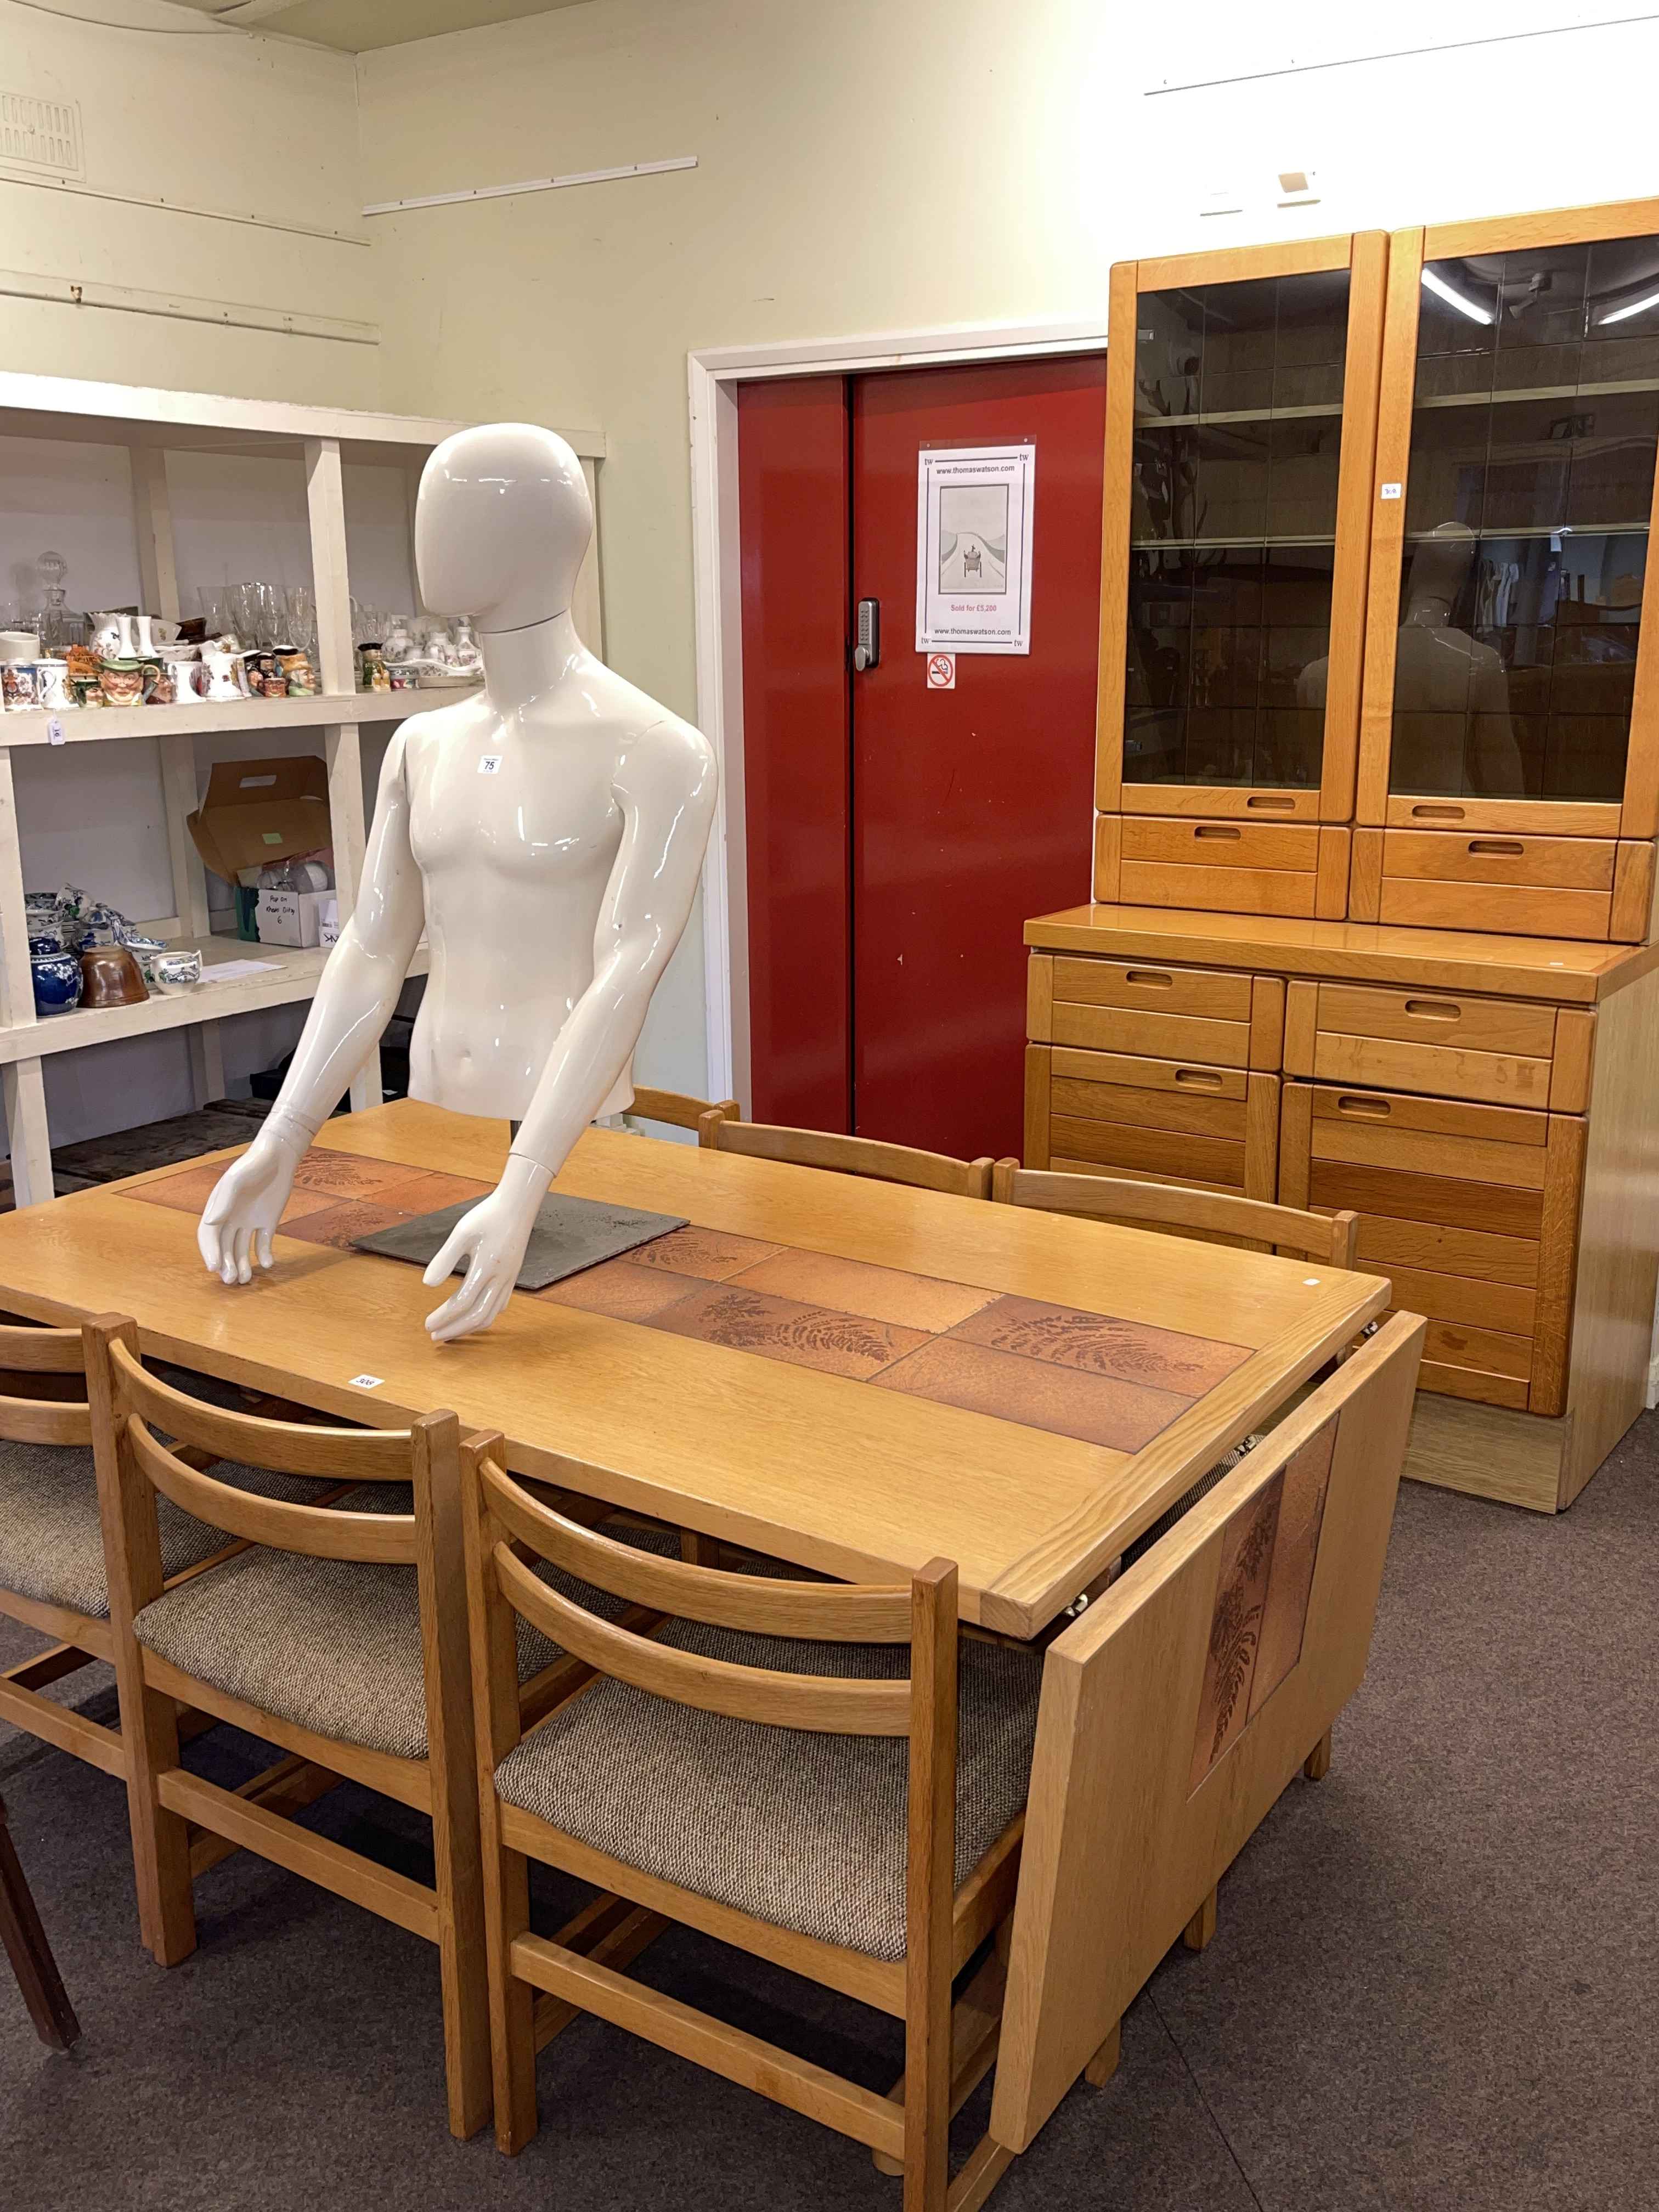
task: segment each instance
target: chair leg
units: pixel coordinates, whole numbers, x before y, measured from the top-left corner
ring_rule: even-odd
[[[456,2139],[467,2140],[488,2123],[491,2106],[491,2046],[488,1955],[476,1796],[470,1788],[464,1797],[446,1808],[441,1792],[433,1809],[433,1831],[440,1928],[439,1942],[449,2127]]]
[[[1305,1778],[1313,1783],[1322,1780],[1329,1771],[1332,1756],[1332,1732],[1328,1729],[1306,1759],[1303,1769]]]
[[[1188,1949],[1200,1953],[1207,1947],[1216,1932],[1218,1900],[1217,1892],[1213,1887],[1201,1903],[1183,1931],[1182,1941]]]
[[[82,2030],[62,1981],[9,1830],[3,1802],[0,1801],[0,1942],[10,1960],[40,2040],[54,2049],[69,2050],[80,2038]]]
[[[1103,2087],[1118,2069],[1121,2055],[1121,2021],[1116,2022],[1085,2067],[1085,2076],[1089,2084],[1097,2087]]]
[[[128,1748],[127,1795],[142,1942],[160,1965],[170,1966],[181,1962],[196,1949],[197,1934],[191,1885],[190,1825],[185,1818],[162,1807],[156,1787],[158,1775],[180,1765],[178,1714],[173,1699],[152,1690],[143,1680],[139,1647],[128,1638],[125,1650],[118,1633],[117,1667],[122,1736]]]
[[[484,1866],[495,2135],[498,2149],[507,2155],[515,2155],[535,2137],[538,2124],[536,2085],[535,1988],[514,1972],[511,1953],[515,1938],[529,1932],[528,1863],[523,1855],[501,1846],[489,1808],[485,1808]]]

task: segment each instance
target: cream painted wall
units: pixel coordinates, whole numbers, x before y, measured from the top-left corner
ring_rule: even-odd
[[[360,62],[365,198],[374,201],[692,153],[696,171],[374,219],[382,294],[386,405],[464,416],[513,415],[602,422],[607,435],[604,577],[609,653],[619,668],[684,713],[695,709],[685,362],[688,349],[984,321],[1103,316],[1109,262],[1139,253],[1651,192],[1650,88],[1659,68],[1659,26],[1631,24],[1146,96],[1173,69],[1276,67],[1318,36],[1327,56],[1367,34],[1371,18],[1327,7],[1191,0],[1134,31],[1099,0],[596,0],[533,20],[375,52]],[[688,941],[656,1004],[642,1065],[689,1088],[702,1081],[700,947]],[[1492,11],[1468,0],[1391,9],[1386,31],[1401,46],[1490,33]],[[1321,204],[1281,211],[1273,172],[1311,164],[1320,171]],[[1503,27],[1533,28],[1575,11],[1514,0]],[[1205,193],[1240,186],[1242,215],[1200,217]]]
[[[349,58],[287,40],[215,28],[193,10],[154,0],[96,0],[83,10],[112,26],[75,22],[72,0],[61,15],[0,1],[0,89],[79,103],[85,168],[77,190],[0,159],[0,364],[9,368],[341,405],[379,404],[378,347],[19,296],[19,285],[108,287],[374,325],[377,312],[372,251],[360,218],[355,62]]]

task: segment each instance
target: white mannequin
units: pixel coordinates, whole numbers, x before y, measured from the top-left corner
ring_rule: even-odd
[[[579,461],[566,442],[543,428],[505,423],[459,432],[436,447],[424,468],[416,515],[416,557],[422,599],[432,611],[471,617],[483,661],[483,691],[403,723],[386,754],[356,908],[327,962],[288,1077],[258,1138],[215,1187],[198,1232],[203,1259],[228,1285],[272,1262],[271,1241],[300,1160],[384,1030],[424,927],[431,970],[410,1052],[410,1096],[453,1110],[520,1122],[499,1187],[464,1217],[424,1275],[434,1285],[466,1262],[465,1283],[427,1319],[440,1342],[489,1327],[508,1297],[544,1192],[586,1125],[631,1103],[631,1060],[651,996],[689,918],[713,813],[717,767],[703,736],[605,667],[582,647],[569,615],[574,584],[592,533],[592,507]]]
[[[1464,524],[1449,520],[1417,544],[1411,563],[1408,601],[1396,640],[1395,711],[1468,713],[1468,744],[1465,765],[1472,792],[1518,799],[1526,795],[1519,752],[1512,728],[1506,675],[1498,652],[1450,624],[1450,611],[1463,587],[1479,545],[1474,532]]]

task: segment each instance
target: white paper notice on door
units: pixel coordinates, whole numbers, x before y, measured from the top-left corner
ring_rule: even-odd
[[[925,653],[1029,654],[1030,649],[1032,529],[1036,447],[1030,444],[924,449],[919,454],[918,561],[916,650]]]

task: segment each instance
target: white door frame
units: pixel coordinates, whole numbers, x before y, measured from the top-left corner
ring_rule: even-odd
[[[744,834],[740,550],[738,540],[737,385],[745,380],[921,367],[1104,349],[1108,331],[1103,319],[947,326],[916,331],[697,350],[688,356],[697,707],[698,724],[714,748],[720,770],[717,811],[702,880],[706,1052],[709,1094],[750,1103],[746,844]]]

